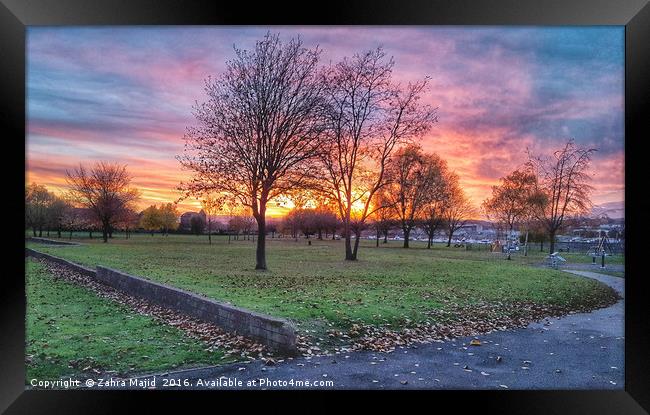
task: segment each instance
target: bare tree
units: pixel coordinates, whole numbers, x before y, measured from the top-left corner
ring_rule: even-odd
[[[515,170],[505,177],[500,178],[500,185],[492,187],[492,195],[483,202],[483,208],[488,218],[501,224],[507,229],[507,241],[508,259],[511,260],[510,245],[513,231],[515,227],[526,222],[532,211],[532,204],[531,199],[535,191],[536,183],[536,177],[529,172],[525,171]]]
[[[448,241],[446,246],[450,248],[453,235],[457,230],[463,227],[475,212],[471,203],[460,186],[458,176],[453,173],[449,173],[447,177],[448,183],[448,196],[444,210],[444,221],[447,229]]]
[[[211,238],[213,217],[224,209],[224,205],[226,201],[226,197],[222,195],[217,194],[215,195],[207,195],[201,202],[202,210],[205,212],[206,216],[207,227],[209,243],[210,244],[212,243]]]
[[[412,144],[398,150],[391,159],[387,169],[387,176],[388,184],[384,192],[400,223],[404,237],[403,247],[408,249],[409,245],[410,234],[416,223],[421,217],[428,202],[433,200],[435,188],[442,180],[442,160],[436,155],[423,153],[419,146]]]
[[[587,172],[592,155],[597,149],[577,146],[572,138],[561,149],[556,151],[550,156],[534,156],[529,152],[529,159],[527,165],[531,174],[537,178],[537,188],[533,199],[534,214],[548,234],[550,243],[550,253],[554,252],[555,246],[555,238],[558,231],[562,229],[566,219],[572,216],[586,213],[591,207],[590,195],[593,188],[589,183],[591,177]]]
[[[437,120],[436,109],[420,103],[420,98],[427,85],[428,79],[401,87],[392,82],[393,58],[387,58],[382,48],[348,58],[329,68],[327,75],[327,94],[329,102],[330,141],[328,150],[323,160],[329,185],[329,197],[336,202],[343,225],[345,240],[345,260],[356,260],[361,232],[368,217],[372,215],[374,209],[371,203],[375,195],[385,184],[385,170],[390,157],[396,147],[427,132]],[[351,243],[352,231],[356,236],[353,248]]]
[[[379,247],[379,241],[383,235],[383,243],[387,243],[390,230],[397,226],[397,222],[396,222],[392,203],[383,190],[375,194],[375,199],[373,203],[374,208],[374,212],[372,215],[373,223],[376,233],[376,247]]]
[[[98,162],[89,170],[82,165],[72,171],[66,171],[69,188],[72,197],[82,206],[88,209],[96,221],[101,224],[104,243],[108,242],[108,237],[123,210],[129,208],[132,203],[138,199],[139,194],[137,190],[129,187],[132,179],[126,170],[126,166],[104,162]]]
[[[301,188],[316,166],[312,161],[323,151],[324,107],[322,78],[317,65],[321,50],[304,48],[300,39],[292,39],[287,43],[282,43],[277,35],[267,34],[251,52],[235,48],[236,58],[228,63],[225,72],[216,80],[209,78],[204,86],[208,101],[194,107],[194,112],[198,125],[187,130],[185,154],[179,160],[183,166],[194,173],[192,180],[179,186],[190,194],[201,194],[205,192],[224,192],[238,198],[243,205],[250,207],[258,226],[259,235],[256,253],[256,269],[267,269],[265,250],[266,220],[267,202],[292,189]]]
[[[332,210],[330,205],[323,203],[319,203],[316,207],[314,213],[314,224],[316,231],[317,236],[319,240],[323,240],[323,232],[326,238],[329,230],[337,226],[338,219],[336,215]]]

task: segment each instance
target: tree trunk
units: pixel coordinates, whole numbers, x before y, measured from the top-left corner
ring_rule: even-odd
[[[376,247],[379,247],[380,233],[380,229],[378,228],[377,227]]]
[[[453,236],[453,232],[449,232],[447,247],[450,247],[452,238]]]
[[[47,235],[45,236],[50,237],[50,230],[48,227],[47,231]]]
[[[58,238],[61,238],[61,230],[60,226],[57,230],[58,236]]]
[[[347,221],[346,221],[344,225],[345,241],[345,260],[354,260],[356,259],[353,255],[351,240],[351,236],[349,220]]]
[[[89,238],[92,239],[93,239],[93,234],[92,236],[93,233],[91,229],[89,232]]]
[[[360,235],[361,231],[357,231],[359,232],[355,232],[355,239],[354,248],[352,254],[352,260],[357,260],[358,249],[360,241]]]
[[[39,227],[39,235],[37,236],[42,237],[42,227]]]
[[[528,228],[526,231],[524,247],[524,256],[527,256],[528,248],[528,239],[529,233]]]
[[[403,249],[404,248],[409,248],[409,244],[410,234],[411,229],[407,227],[403,227],[404,237]]]
[[[266,230],[265,210],[265,206],[260,206],[260,211],[258,217],[256,218],[258,223],[258,235],[256,251],[256,265],[255,269],[260,270],[266,270],[267,268],[265,252]]]
[[[211,246],[211,222],[212,221],[208,220],[208,235],[209,243]]]
[[[430,249],[432,244],[432,240],[433,238],[432,234],[428,234],[427,243],[427,249]]]
[[[345,260],[355,260],[353,254],[351,241],[349,232],[347,233],[345,237]]]
[[[550,239],[549,244],[550,242],[550,248],[549,253],[553,253],[555,248],[555,231],[551,231],[549,234]]]
[[[36,237],[37,236],[36,227],[32,227],[33,233],[33,237]]]
[[[73,239],[72,238],[72,235],[73,231],[71,230],[70,229],[69,236],[69,240]]]
[[[106,243],[108,242],[108,229],[107,231],[106,226],[104,226],[102,232],[103,242]]]

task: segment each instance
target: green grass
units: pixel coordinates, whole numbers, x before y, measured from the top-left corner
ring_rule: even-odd
[[[42,264],[30,259],[26,264],[26,288],[27,298],[26,329],[27,379],[52,380],[69,376],[79,378],[96,376],[91,369],[115,371],[120,375],[156,372],[174,368],[217,364],[222,362],[223,351],[206,351],[207,345],[188,337],[178,329],[161,323],[149,317],[134,313],[124,306],[107,299],[99,297],[86,288],[60,280],[54,280]]]
[[[337,327],[346,327],[354,320],[370,323],[388,323],[396,325],[427,320],[424,311],[444,307],[448,304],[468,305],[479,301],[498,302],[529,302],[552,305],[581,305],[611,294],[608,288],[597,282],[558,271],[529,265],[543,263],[545,254],[531,252],[527,258],[517,253],[510,262],[502,254],[434,245],[433,249],[424,249],[424,243],[414,242],[412,248],[404,250],[398,240],[374,248],[374,241],[363,240],[357,262],[343,261],[343,241],[313,241],[310,247],[305,240],[269,239],[267,243],[267,260],[269,271],[254,271],[254,242],[239,240],[228,244],[225,237],[213,237],[213,245],[208,245],[206,237],[175,235],[168,236],[140,234],[127,240],[119,234],[106,245],[95,239],[78,239],[85,246],[61,247],[33,244],[29,246],[90,266],[101,264],[254,310],[294,320],[300,327],[314,330],[327,324]]]

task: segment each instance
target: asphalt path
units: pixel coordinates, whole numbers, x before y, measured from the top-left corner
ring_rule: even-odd
[[[281,360],[270,366],[259,360],[250,362],[190,370],[144,377],[138,380],[145,386],[132,386],[162,389],[175,388],[192,389],[415,389],[624,389],[624,298],[614,305],[587,313],[578,313],[559,318],[551,318],[531,324],[525,328],[490,333],[482,336],[459,338],[453,340],[400,348],[390,353],[363,351],[308,358],[304,357]],[[612,287],[623,297],[625,279],[586,271],[566,270],[579,276],[596,279]],[[475,338],[481,345],[469,344]]]

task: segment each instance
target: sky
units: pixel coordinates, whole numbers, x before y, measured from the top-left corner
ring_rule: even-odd
[[[178,200],[177,185],[192,175],[181,168],[176,156],[182,154],[186,128],[195,124],[191,106],[205,100],[203,85],[207,76],[218,77],[234,54],[234,47],[249,49],[270,30],[285,40],[299,35],[307,48],[321,47],[323,65],[381,46],[395,59],[394,80],[404,83],[430,77],[430,88],[421,100],[438,108],[439,122],[420,142],[424,150],[440,154],[460,177],[461,184],[477,208],[500,178],[526,162],[526,148],[537,154],[549,154],[572,137],[580,145],[598,148],[591,165],[594,204],[602,209],[622,209],[624,197],[624,26],[577,27],[467,27],[460,26],[354,27],[252,27],[150,26],[146,27],[33,27],[27,28],[27,73],[26,182],[43,184],[57,193],[65,189],[65,170],[102,160],[126,164],[133,177],[133,185],[142,191],[140,207]],[[179,211],[198,210],[198,201],[188,200],[180,204]],[[273,216],[283,213],[278,209],[269,211]]]

